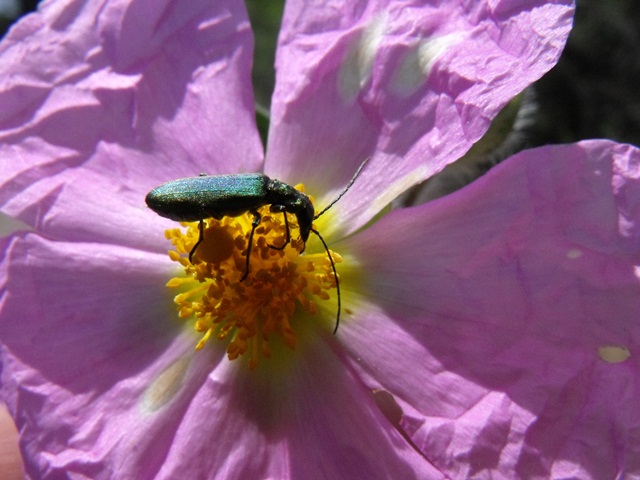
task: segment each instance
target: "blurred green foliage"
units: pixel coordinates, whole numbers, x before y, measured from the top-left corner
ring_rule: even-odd
[[[264,145],[266,147],[269,123],[269,114],[270,102],[275,83],[275,71],[274,67],[277,39],[284,7],[284,0],[246,0],[247,7],[254,35],[254,63],[252,73],[252,79],[256,104],[256,118],[259,131]]]
[[[268,111],[275,82],[275,75],[274,64],[277,39],[284,7],[284,0],[246,0],[247,7],[254,34],[255,42],[254,65],[252,76],[256,103]]]

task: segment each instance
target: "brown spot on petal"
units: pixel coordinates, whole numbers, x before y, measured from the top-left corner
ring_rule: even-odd
[[[377,406],[396,429],[400,429],[400,425],[403,415],[403,411],[393,396],[388,391],[382,390],[373,390],[372,393]]]

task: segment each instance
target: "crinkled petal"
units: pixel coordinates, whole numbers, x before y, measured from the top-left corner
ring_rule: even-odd
[[[208,349],[197,356],[194,351],[195,335],[178,322],[168,289],[163,285],[168,273],[166,260],[157,255],[144,254],[127,248],[91,244],[51,242],[29,233],[24,239],[12,237],[2,265],[0,351],[2,397],[7,403],[20,431],[21,448],[27,473],[32,479],[76,475],[80,478],[153,478],[164,462],[164,456],[173,443],[173,433],[195,393],[224,353],[223,349]]]
[[[380,414],[370,395],[318,336],[294,352],[289,371],[281,372],[278,365],[268,365],[256,372],[249,372],[243,363],[226,361],[222,343],[195,353],[195,336],[184,329],[181,333],[165,288],[155,277],[166,272],[166,265],[154,256],[119,247],[50,242],[32,233],[23,238],[17,235],[9,242],[3,267],[1,340],[2,392],[20,429],[22,451],[29,476],[79,475],[88,478],[132,478],[141,479],[210,478],[230,479],[253,478],[442,478],[441,474]]]
[[[334,207],[341,222],[332,222],[326,230],[340,229],[344,235],[358,229],[408,187],[427,178],[462,156],[487,129],[491,120],[511,98],[551,68],[557,61],[571,27],[573,8],[571,1],[549,2],[541,0],[523,2],[447,1],[418,6],[402,1],[350,1],[314,2],[297,0],[287,2],[277,57],[277,78],[265,172],[291,183],[304,182],[320,206],[327,204],[346,184],[363,160],[371,158],[361,176],[344,199]]]
[[[163,255],[154,255],[122,247],[94,244],[52,242],[34,234],[24,234],[5,239],[6,246],[1,266],[0,340],[9,352],[21,361],[42,372],[54,383],[73,381],[100,388],[114,381],[113,377],[124,364],[118,359],[125,354],[129,363],[130,357],[139,356],[142,364],[160,353],[181,326],[176,320],[171,293],[164,285],[175,269]],[[151,333],[156,336],[165,331],[166,341],[146,342]]]
[[[204,173],[216,174],[260,169],[262,149],[255,125],[250,76],[252,37],[243,3],[230,0],[219,1],[140,0],[130,1],[47,2],[38,13],[23,18],[0,44],[0,181],[0,203],[2,211],[18,218],[51,236],[74,241],[104,241],[156,250],[164,243],[161,229],[144,204],[145,192],[167,180]],[[127,227],[134,222],[141,227],[132,231]]]
[[[389,391],[404,410],[403,428],[429,459],[451,477],[496,478],[619,478],[638,470],[640,457],[639,366],[636,355],[640,346],[640,150],[606,141],[589,141],[574,145],[546,147],[520,153],[469,186],[445,198],[414,208],[394,211],[368,229],[335,248],[354,255],[366,277],[359,285],[352,269],[340,268],[346,307],[358,313],[345,318],[338,335],[370,387]],[[358,301],[353,289],[370,300]]]
[[[214,372],[195,398],[192,405],[175,437],[174,446],[161,473],[161,478],[214,478],[227,479],[260,478],[295,479],[360,478],[374,479],[403,478],[444,478],[441,474],[412,447],[386,420],[372,402],[371,396],[326,346],[316,340],[315,344],[296,349],[294,361],[288,366],[261,365],[259,371],[253,372],[222,365]]]

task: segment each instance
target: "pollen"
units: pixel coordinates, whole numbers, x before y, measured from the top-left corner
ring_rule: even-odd
[[[183,223],[185,230],[178,228],[167,230],[165,234],[175,248],[168,253],[171,259],[181,265],[182,273],[168,282],[167,286],[179,290],[174,299],[180,319],[193,322],[193,327],[201,336],[195,348],[200,351],[209,341],[225,341],[228,360],[246,359],[249,369],[255,369],[261,358],[271,358],[283,345],[292,350],[296,348],[296,329],[305,328],[304,323],[319,312],[318,302],[332,301],[332,292],[336,287],[336,281],[327,252],[311,253],[298,237],[298,227],[294,214],[287,217],[290,233],[289,245],[283,213],[271,213],[266,206],[259,211],[261,220],[253,235],[246,278],[247,254],[254,216],[250,213],[235,217],[225,217],[221,220],[204,219],[204,236],[193,256],[193,265],[187,256],[199,238],[199,222]],[[335,264],[342,258],[332,250],[331,255]]]

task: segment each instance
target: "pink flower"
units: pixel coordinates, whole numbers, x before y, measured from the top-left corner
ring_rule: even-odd
[[[637,362],[631,354],[638,342],[640,305],[639,259],[640,151],[602,140],[526,151],[504,162],[472,185],[440,200],[376,217],[400,193],[460,157],[484,132],[503,104],[555,64],[570,28],[572,5],[553,2],[445,2],[436,7],[393,2],[288,2],[277,57],[278,74],[266,156],[255,128],[250,79],[252,37],[243,5],[235,1],[154,2],[50,2],[18,24],[0,46],[0,206],[31,227],[2,240],[0,327],[1,394],[18,425],[27,476],[34,478],[523,478],[542,477],[613,478],[637,471]],[[336,336],[332,335],[336,301],[318,301],[316,316],[298,310],[288,317],[297,340],[294,349],[280,345],[251,372],[242,360],[228,360],[225,343],[212,337],[200,351],[193,349],[202,336],[178,316],[167,281],[177,275],[163,231],[177,226],[145,208],[144,194],[162,182],[185,176],[260,171],[293,185],[302,181],[319,208],[335,197],[365,157],[371,160],[345,197],[317,221],[317,228],[342,261],[338,264],[344,316]],[[300,261],[325,254],[317,241],[311,240]]]

